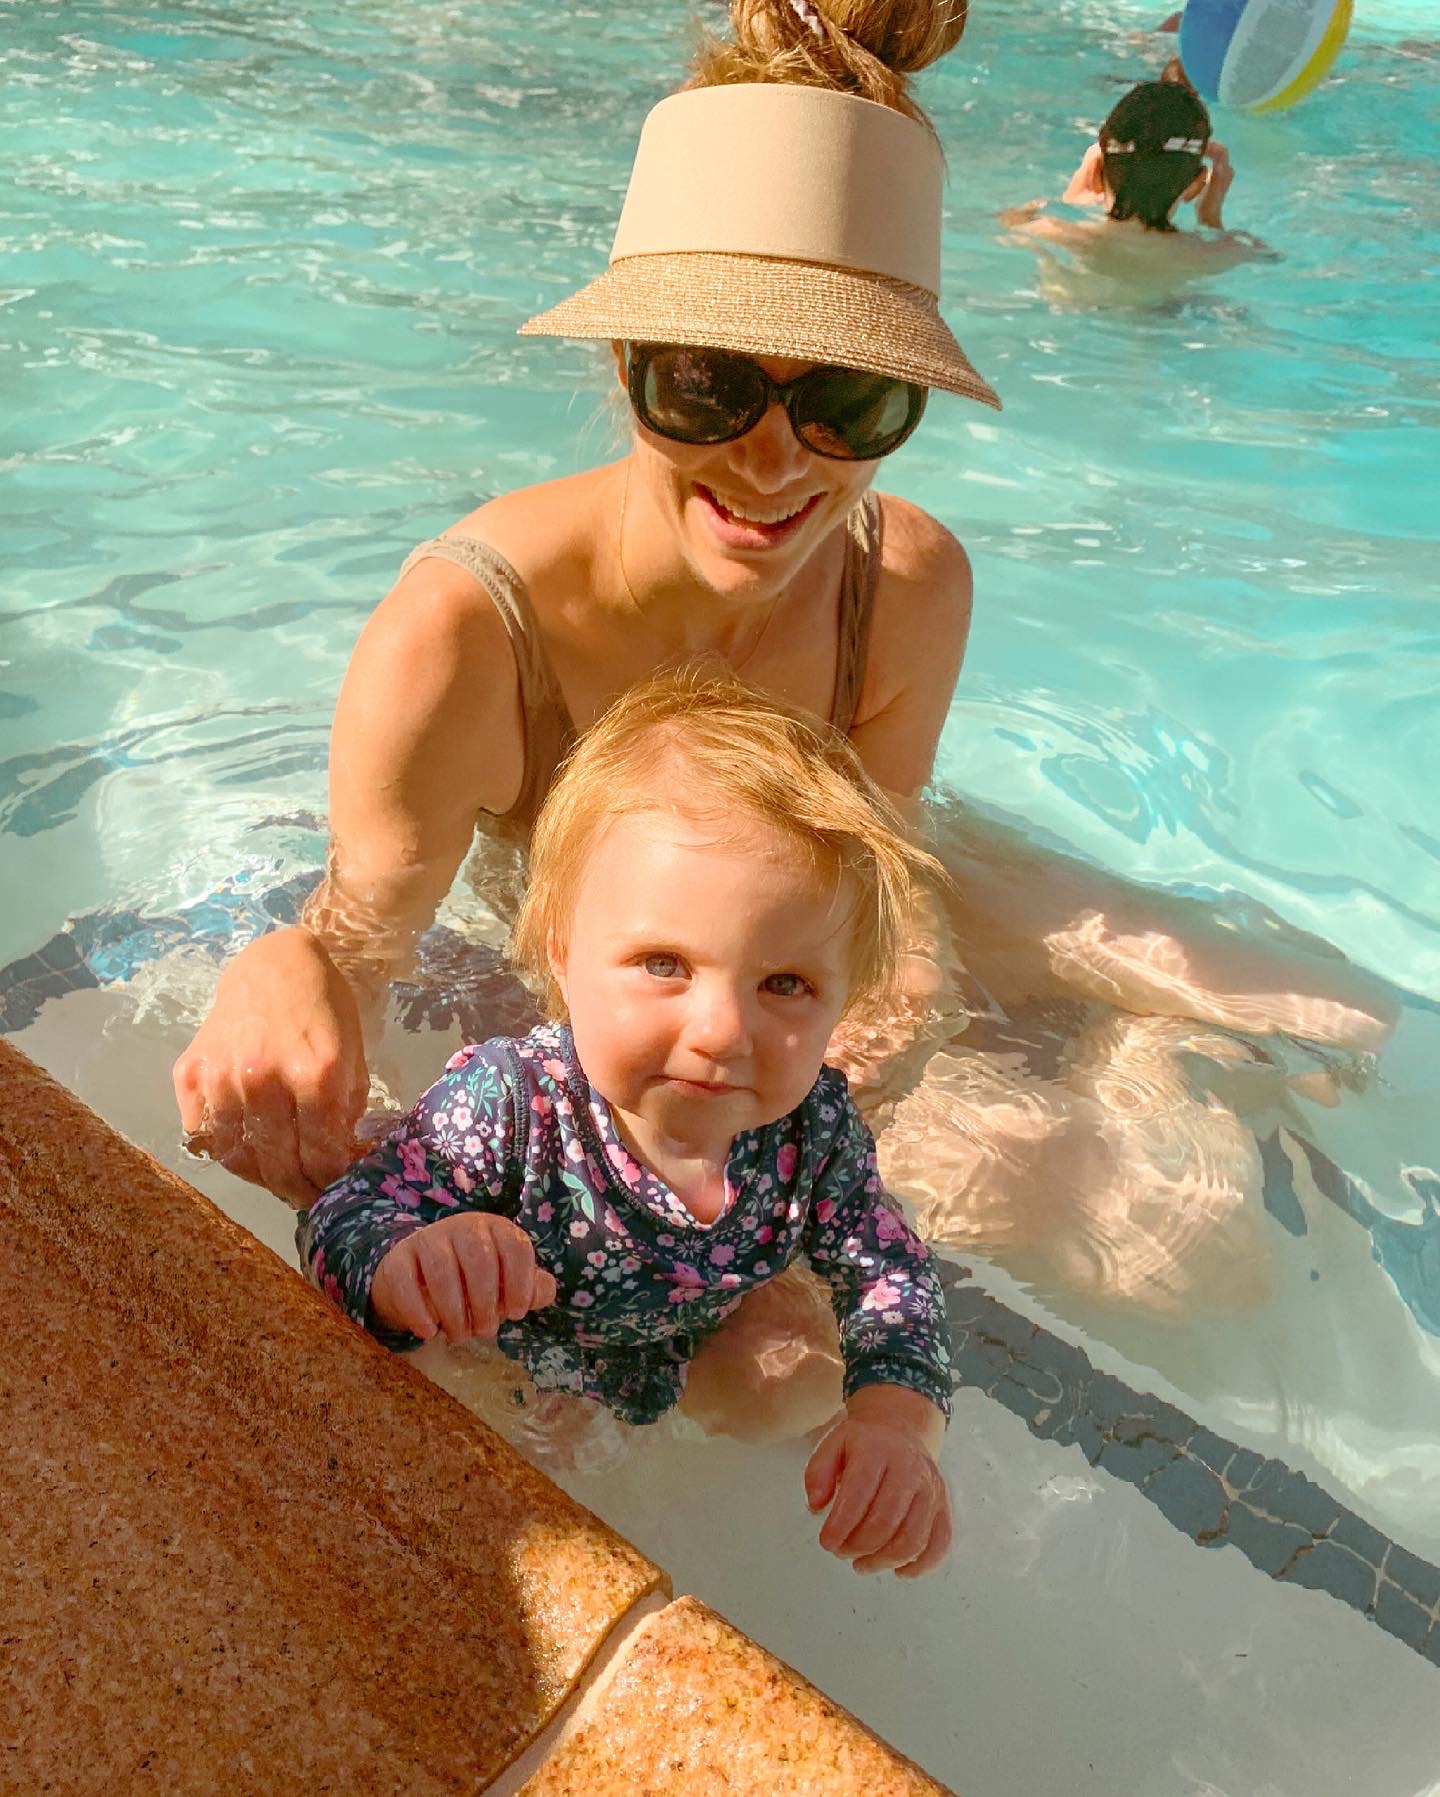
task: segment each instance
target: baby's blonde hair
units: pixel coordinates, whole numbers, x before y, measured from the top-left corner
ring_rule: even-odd
[[[822,876],[848,880],[853,890],[851,974],[846,1011],[875,1009],[894,992],[898,962],[922,891],[946,879],[938,862],[917,844],[899,812],[866,773],[850,741],[828,724],[745,686],[724,668],[704,662],[653,677],[619,698],[573,750],[543,803],[530,842],[530,881],[514,925],[511,956],[542,997],[551,1018],[564,1017],[563,1000],[551,967],[551,946],[564,944],[589,855],[605,826],[616,817],[648,813],[679,814],[712,826],[720,817],[761,823],[793,839]]]

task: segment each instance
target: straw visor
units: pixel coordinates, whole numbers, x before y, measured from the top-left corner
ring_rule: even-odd
[[[973,367],[938,312],[943,163],[938,143],[924,126],[886,106],[830,90],[779,84],[738,84],[685,91],[660,102],[646,119],[606,274],[521,327],[523,334],[694,344],[871,370],[1000,406],[998,396]]]

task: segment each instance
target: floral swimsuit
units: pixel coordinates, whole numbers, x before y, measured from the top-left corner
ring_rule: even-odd
[[[747,1294],[803,1254],[830,1286],[846,1368],[845,1396],[868,1384],[891,1383],[917,1390],[948,1414],[951,1386],[942,1295],[926,1249],[892,1209],[880,1182],[872,1137],[848,1096],[844,1074],[823,1067],[807,1099],[780,1121],[735,1137],[725,1171],[728,1206],[712,1224],[701,1224],[622,1143],[605,1100],[585,1080],[567,1027],[543,1024],[523,1039],[500,1038],[463,1048],[385,1144],[352,1166],[301,1221],[297,1244],[314,1280],[346,1313],[394,1349],[416,1346],[416,1337],[381,1327],[369,1314],[370,1287],[383,1254],[414,1230],[464,1209],[485,1210],[517,1221],[559,1287],[555,1304],[499,1327],[498,1346],[528,1369],[538,1388],[584,1393],[632,1424],[652,1422],[677,1403],[695,1350]]]

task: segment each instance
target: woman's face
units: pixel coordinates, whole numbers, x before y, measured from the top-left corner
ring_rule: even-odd
[[[717,593],[767,598],[780,591],[842,522],[874,478],[878,462],[840,460],[816,455],[798,440],[783,406],[773,402],[760,422],[743,436],[718,445],[692,446],[661,437],[635,420],[635,471],[695,576]],[[753,359],[777,382],[790,382],[818,364],[779,357],[758,356]],[[623,348],[616,344],[616,361],[622,388],[626,383]]]

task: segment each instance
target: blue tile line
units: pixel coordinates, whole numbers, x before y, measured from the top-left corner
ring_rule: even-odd
[[[1407,1551],[1304,1475],[1212,1432],[1176,1406],[1096,1369],[1083,1351],[1009,1308],[974,1283],[963,1268],[942,1263],[957,1388],[977,1388],[1015,1414],[1039,1438],[1079,1448],[1089,1463],[1134,1486],[1173,1525],[1202,1547],[1232,1546],[1277,1582],[1328,1592],[1440,1668],[1440,1568]]]

